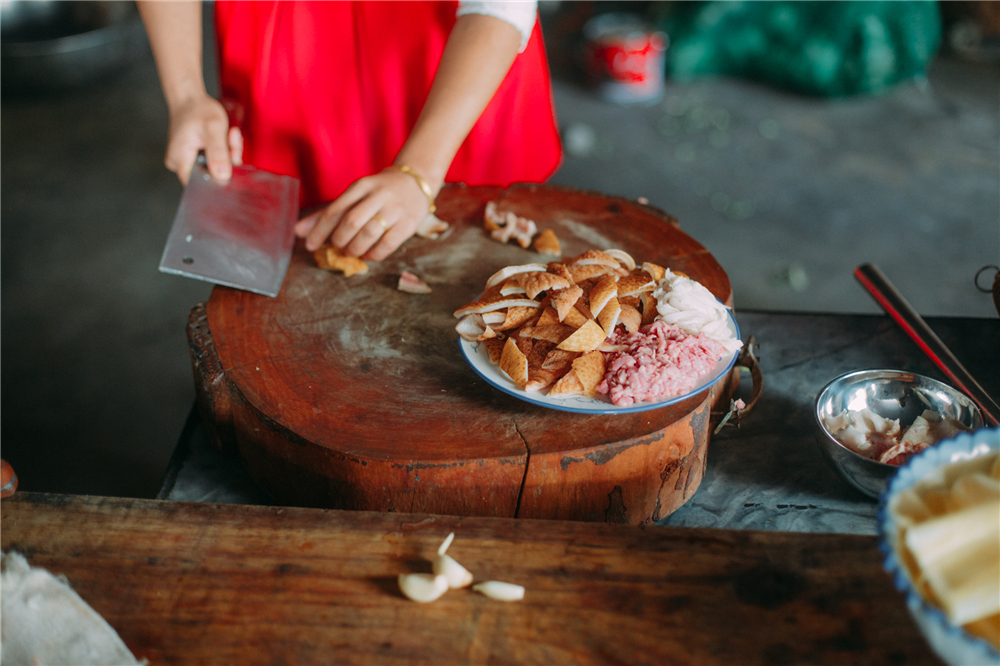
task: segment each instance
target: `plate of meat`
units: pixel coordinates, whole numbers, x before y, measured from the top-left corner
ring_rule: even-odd
[[[487,341],[470,341],[459,337],[460,349],[467,363],[484,380],[492,386],[520,400],[555,410],[592,414],[623,414],[658,409],[683,401],[711,387],[731,370],[737,358],[738,350],[723,350],[722,355],[715,358],[706,355],[705,346],[697,341],[697,336],[671,337],[670,325],[656,323],[652,332],[637,332],[634,343],[625,349],[611,349],[622,345],[606,345],[609,351],[596,350],[604,357],[605,369],[596,385],[597,391],[592,394],[553,392],[554,385],[534,390],[523,388],[494,361]],[[727,327],[734,339],[739,339],[739,329],[734,317],[729,313]],[[622,386],[621,395],[631,394],[631,400],[619,398],[619,405],[612,401],[612,390]],[[657,395],[654,400],[635,400],[645,395]],[[616,373],[623,376],[617,386],[612,376]],[[651,372],[642,372],[639,367],[649,368]],[[599,391],[608,388],[607,394]]]
[[[603,251],[591,250],[561,263],[508,266],[491,276],[479,298],[455,311],[460,348],[471,368],[491,385],[522,400],[553,409],[585,413],[626,413],[657,409],[684,400],[705,390],[731,370],[741,346],[738,327],[730,309],[696,280],[646,261],[640,267],[629,254],[614,249]]]

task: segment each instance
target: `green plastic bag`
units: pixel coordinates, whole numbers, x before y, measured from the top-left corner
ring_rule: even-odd
[[[722,1],[661,3],[657,22],[670,38],[665,74],[678,81],[718,75],[750,78],[801,93],[824,96],[840,96],[883,93],[899,82],[923,75],[940,46],[942,29],[938,3],[925,1],[854,1],[828,2],[776,0],[769,2]]]

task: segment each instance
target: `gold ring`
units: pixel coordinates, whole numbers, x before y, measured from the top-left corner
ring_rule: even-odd
[[[384,231],[388,230],[389,226],[382,217],[376,214],[372,219],[378,222],[382,227]]]

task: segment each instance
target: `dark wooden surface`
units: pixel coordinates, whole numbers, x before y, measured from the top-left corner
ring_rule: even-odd
[[[202,414],[222,447],[238,450],[254,480],[282,503],[350,509],[641,523],[662,518],[689,498],[702,479],[711,410],[729,388],[724,380],[681,404],[636,414],[601,416],[561,412],[525,403],[494,389],[471,371],[458,350],[453,311],[478,297],[488,277],[506,265],[548,261],[535,251],[493,241],[482,228],[483,210],[490,200],[557,232],[567,258],[589,249],[622,248],[641,261],[662,264],[698,279],[725,303],[732,300],[727,274],[703,247],[679,230],[674,219],[661,211],[627,200],[561,188],[525,186],[508,189],[449,187],[440,195],[438,215],[453,226],[440,240],[412,239],[388,260],[371,264],[370,274],[349,278],[317,268],[310,255],[298,247],[279,297],[274,299],[218,286],[204,309],[193,310],[189,330]],[[408,295],[395,289],[402,270],[414,272],[433,287],[430,295]]]
[[[698,664],[936,664],[936,660],[908,615],[903,600],[883,570],[874,537],[591,524],[575,522],[471,518],[29,494],[18,494],[0,503],[1,548],[24,553],[31,564],[65,576],[74,589],[114,627],[136,656],[153,664]],[[450,531],[457,534],[449,552],[480,580],[495,579],[524,585],[524,601],[504,603],[465,590],[451,591],[432,604],[418,604],[401,597],[395,580],[398,573],[430,570],[427,560]]]
[[[888,368],[923,374],[947,383],[947,378],[888,315],[814,314],[742,310],[738,313],[741,331],[754,337],[766,384],[763,397],[748,417],[712,436],[703,480],[692,498],[659,523],[676,526],[739,529],[876,534],[876,502],[837,476],[817,446],[814,399],[828,382],[846,372],[875,368]],[[246,504],[274,504],[273,500],[254,484],[239,458],[214,450],[202,420],[193,414],[182,433],[158,498],[182,501]],[[930,317],[927,323],[991,395],[1000,397],[1000,355],[992,352],[1000,346],[1000,319]],[[749,392],[749,378],[745,376],[738,395],[745,398]]]

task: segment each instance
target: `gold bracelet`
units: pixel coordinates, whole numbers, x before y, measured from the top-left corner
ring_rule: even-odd
[[[429,207],[428,214],[433,214],[436,210],[436,206],[434,197],[431,188],[426,180],[419,174],[407,165],[391,165],[388,168],[397,170],[414,178],[420,188],[428,199]]]

